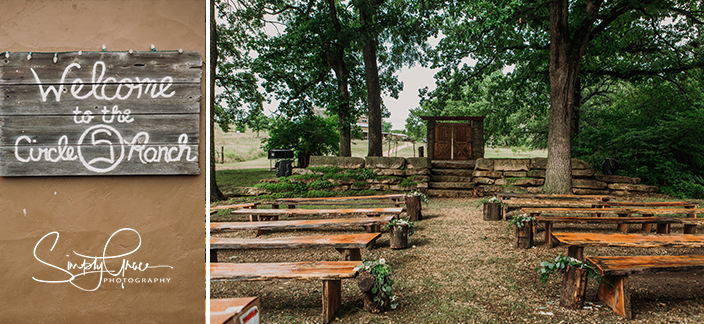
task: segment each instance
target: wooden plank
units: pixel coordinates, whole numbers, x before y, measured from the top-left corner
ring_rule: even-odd
[[[247,209],[233,210],[230,214],[243,215],[282,215],[293,216],[316,215],[341,215],[364,214],[368,215],[371,214],[400,214],[404,209],[400,207],[395,208],[366,208],[344,209]]]
[[[566,214],[590,214],[597,213],[620,214],[629,214],[633,212],[629,209],[621,208],[523,208],[521,209],[524,213],[531,214],[555,214],[559,215]]]
[[[525,198],[532,199],[555,199],[578,200],[590,200],[607,201],[613,198],[612,196],[604,195],[577,195],[555,194],[528,194],[506,193],[497,193],[496,196],[502,199]]]
[[[199,141],[202,62],[199,52],[118,52],[101,52],[83,53],[58,53],[56,63],[53,54],[36,52],[29,60],[26,53],[11,53],[9,58],[0,58],[0,155],[0,176],[141,175],[180,174],[200,174],[198,152]]]
[[[704,214],[704,209],[699,209],[671,208],[629,208],[631,213],[644,215],[661,215],[666,214],[670,215],[683,214]],[[615,208],[606,208],[609,209],[617,209]]]
[[[680,201],[658,202],[635,202],[619,201],[617,202],[600,202],[594,203],[598,206],[605,207],[621,206],[622,207],[673,207],[678,206],[695,208],[699,205],[695,202],[687,201]]]
[[[629,320],[632,319],[629,286],[629,280],[628,276],[605,276],[605,282],[600,283],[598,288],[597,299],[613,309],[614,312]]]
[[[203,62],[199,52],[186,51],[181,53],[160,51],[160,52],[96,52],[71,52],[57,53],[57,63],[53,63],[54,53],[32,53],[31,60],[26,59],[29,53],[23,52],[12,52],[8,58],[3,55],[0,59],[0,86],[19,84],[38,84],[37,79],[44,85],[68,84],[79,83],[75,80],[80,79],[83,84],[96,83],[118,83],[128,78],[133,83],[137,84],[137,78],[143,81],[147,75],[150,79],[160,81],[165,77],[171,77],[174,83],[200,83]],[[88,89],[84,84],[84,90]],[[32,70],[36,73],[36,78]]]
[[[94,98],[78,99],[72,96],[62,96],[60,102],[49,98],[45,101],[41,100],[41,95],[36,85],[0,85],[0,116],[15,116],[20,115],[27,116],[52,115],[73,116],[77,106],[81,112],[90,111],[93,115],[102,116],[106,108],[112,116],[114,107],[125,115],[126,110],[133,114],[163,114],[186,113],[198,114],[200,110],[201,90],[199,83],[184,83],[170,85],[169,90],[174,92],[174,95],[167,98],[161,97],[152,98],[152,96],[143,94],[138,98],[131,100],[98,100]],[[116,93],[119,84],[109,84],[105,86],[106,94]],[[83,87],[93,87],[90,83]],[[125,92],[121,87],[121,92]]]
[[[363,202],[359,202],[351,201],[349,202],[288,202],[280,203],[276,202],[268,203],[262,203],[265,205],[271,204],[273,209],[277,209],[279,205],[297,206],[368,206],[389,205],[393,205],[397,206],[405,203],[405,201],[391,201]]]
[[[286,230],[303,229],[330,228],[336,227],[369,226],[386,224],[392,220],[395,216],[385,216],[383,217],[353,218],[345,219],[326,219],[304,220],[282,221],[254,222],[211,222],[209,226],[210,233],[221,233],[242,230],[255,230],[264,229],[268,230],[279,229],[288,229]]]
[[[327,197],[305,198],[282,198],[275,200],[282,205],[292,202],[294,203],[307,202],[330,202],[349,201],[372,200],[395,199],[400,199],[402,200],[405,196],[405,194],[389,194],[385,195],[360,196],[342,197]]]
[[[357,266],[362,264],[361,261],[317,261],[313,262],[270,263],[209,263],[211,281],[260,281],[280,279],[301,280],[332,280],[350,278],[354,278],[357,273],[354,269]]]
[[[260,202],[256,202],[252,203],[236,204],[229,205],[211,206],[209,211],[226,210],[233,209],[252,208],[257,206],[261,204]]]
[[[541,207],[564,208],[593,208],[597,202],[592,201],[574,200],[539,200],[517,199],[511,199],[504,202],[504,205],[508,207]]]
[[[666,272],[680,272],[704,270],[704,255],[656,255],[652,256],[607,256],[587,257],[586,261],[593,265],[598,272],[602,275],[623,275]]]
[[[540,223],[581,223],[585,224],[587,223],[591,224],[606,223],[625,223],[629,224],[652,223],[682,223],[681,219],[666,217],[592,217],[578,217],[564,216],[560,217],[556,216],[539,216],[535,219]]]
[[[552,232],[554,238],[563,244],[575,246],[598,246],[621,247],[639,247],[643,248],[650,247],[704,247],[704,236],[688,234],[674,235],[633,234],[610,234],[588,233],[574,233]]]
[[[337,310],[341,307],[341,280],[323,280],[322,309],[322,320],[323,324],[329,323],[334,319],[334,315]]]
[[[210,249],[270,249],[293,248],[305,248],[328,247],[339,249],[361,249],[370,247],[381,235],[381,233],[363,233],[362,234],[330,235],[285,237],[262,239],[247,239],[227,238],[209,237]]]

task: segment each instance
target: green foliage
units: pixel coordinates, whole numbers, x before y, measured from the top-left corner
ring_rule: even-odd
[[[483,205],[485,203],[497,203],[501,205],[502,207],[504,206],[504,202],[499,198],[495,196],[491,196],[493,197],[485,197],[480,200],[477,202],[477,206]]]
[[[401,219],[392,219],[386,226],[385,224],[384,230],[389,231],[390,231],[392,227],[397,226],[404,226],[404,225],[408,227],[408,236],[412,236],[415,232],[415,226],[416,226],[415,222],[409,220]]]
[[[310,189],[317,190],[322,190],[330,188],[334,186],[335,185],[326,180],[318,180],[308,184],[308,188]]]
[[[551,275],[557,272],[565,272],[568,266],[587,270],[587,277],[590,279],[595,279],[602,282],[604,280],[594,267],[588,264],[570,257],[564,256],[557,256],[554,262],[543,261],[538,268],[534,269],[540,274],[540,280],[544,283],[548,281]]]
[[[701,72],[690,76],[685,75],[672,81],[652,80],[634,85],[622,85],[622,89],[619,93],[606,97],[601,105],[585,110],[586,125],[573,143],[573,156],[590,162],[596,169],[600,169],[603,158],[613,158],[620,162],[621,166],[618,174],[641,178],[643,183],[658,186],[662,193],[681,198],[704,198],[704,141],[704,97],[701,90],[703,85],[699,78]]]
[[[364,180],[376,178],[374,172],[372,168],[363,168],[361,169],[360,170],[360,174],[362,178]]]
[[[269,134],[269,138],[262,139],[262,148],[266,150],[271,149],[291,149],[297,152],[309,152],[313,155],[320,155],[337,154],[339,147],[338,136],[334,120],[326,119],[316,116],[305,116],[305,117],[291,120],[284,118],[277,118],[270,128]]]
[[[536,222],[536,217],[525,214],[518,214],[520,215],[515,215],[508,223],[508,229],[510,230],[514,225],[519,228],[523,227],[526,223],[531,222]]]
[[[371,292],[375,295],[374,300],[376,302],[383,306],[386,299],[392,301],[390,306],[393,310],[399,305],[393,301],[396,299],[392,292],[392,286],[394,282],[392,275],[392,269],[386,262],[384,258],[381,258],[377,261],[370,261],[365,258],[360,266],[355,267],[355,271],[368,271],[375,279]]]
[[[411,191],[413,192],[406,193],[405,196],[419,196],[421,200],[422,201],[426,203],[426,204],[430,202],[430,200],[427,195],[419,191]]]

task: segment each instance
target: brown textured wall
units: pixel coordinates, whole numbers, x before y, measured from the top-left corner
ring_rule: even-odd
[[[204,231],[205,183],[205,100],[201,104],[199,161],[202,174],[195,176],[160,176],[0,178],[0,323],[202,323],[205,319],[205,235]],[[85,1],[34,1],[4,0],[0,12],[0,52],[100,51],[104,43],[109,51],[148,50],[153,43],[157,50],[174,50],[197,51],[205,58],[206,34],[205,13],[206,3],[202,0],[139,1],[135,0]],[[67,280],[70,276],[59,268],[66,269],[69,262],[94,261],[75,255],[101,256],[110,236],[121,228],[134,229],[118,233],[108,246],[107,255],[129,254],[105,262],[114,275],[125,260],[173,267],[123,271],[125,276],[114,276],[105,272],[76,277],[74,283],[86,289],[96,288],[97,279],[136,278],[169,279],[168,283],[128,283],[124,285],[102,281],[95,291],[84,291],[67,282],[45,283],[34,280]],[[42,237],[55,230],[60,235],[51,250],[56,236],[50,236],[37,246],[37,258],[33,250]],[[141,246],[137,249],[138,240],[135,232],[141,236]],[[205,81],[201,90],[205,97]],[[41,263],[39,259],[56,267]],[[73,268],[72,274],[81,272]]]

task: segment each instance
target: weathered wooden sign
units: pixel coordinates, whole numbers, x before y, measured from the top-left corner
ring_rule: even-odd
[[[76,52],[59,54],[47,53],[0,53],[0,176],[126,175],[200,174],[198,158],[202,60],[199,52]]]

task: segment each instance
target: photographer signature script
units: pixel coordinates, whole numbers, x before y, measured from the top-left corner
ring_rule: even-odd
[[[67,279],[61,280],[44,280],[33,277],[35,281],[46,283],[70,283],[74,286],[84,291],[95,291],[100,287],[101,283],[108,280],[105,276],[120,277],[124,278],[128,270],[144,272],[148,269],[161,268],[174,268],[168,265],[149,265],[149,263],[137,262],[130,261],[123,258],[135,252],[140,248],[142,240],[140,235],[136,230],[129,228],[122,228],[113,233],[107,241],[103,250],[102,256],[88,256],[72,251],[75,255],[83,258],[82,263],[72,263],[69,260],[65,269],[40,259],[37,255],[37,250],[39,246],[44,240],[54,236],[54,241],[49,251],[53,251],[59,239],[59,234],[56,230],[43,236],[37,243],[34,248],[34,256],[36,260],[48,266],[66,274]],[[107,255],[107,251],[111,241],[120,232],[132,233],[136,234],[139,242],[137,246],[129,252],[117,255]],[[91,289],[90,287],[83,287],[73,281],[88,275],[100,276],[97,285]],[[113,270],[109,270],[105,260],[119,259],[122,258],[121,266],[117,269]]]

